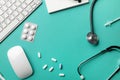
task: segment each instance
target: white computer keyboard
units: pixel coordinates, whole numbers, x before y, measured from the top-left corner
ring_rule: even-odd
[[[43,2],[40,0],[0,0],[0,42],[1,42],[16,28],[22,21],[23,23],[23,19],[24,21],[26,17],[27,18],[39,5]]]

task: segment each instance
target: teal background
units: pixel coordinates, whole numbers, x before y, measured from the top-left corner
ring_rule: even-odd
[[[7,57],[7,51],[12,47],[18,45],[22,46],[25,51],[28,58],[34,70],[34,74],[30,77],[25,80],[80,80],[79,76],[77,72],[77,68],[79,63],[98,53],[100,51],[111,45],[116,45],[120,46],[120,21],[117,22],[109,27],[104,27],[104,25],[107,21],[112,20],[118,17],[120,17],[120,0],[98,0],[98,1],[95,7],[94,14],[94,19],[95,31],[98,36],[100,41],[98,46],[94,46],[88,43],[86,39],[86,35],[90,30],[90,26],[89,15],[90,7],[92,0],[90,0],[90,3],[85,5],[80,6],[62,11],[56,13],[50,14],[48,14],[46,6],[44,0],[42,5],[31,15],[8,37],[0,44],[0,71],[4,76],[7,80],[18,80],[20,79],[16,76],[11,67]],[[84,66],[81,70],[83,75],[85,76],[86,80],[106,80],[111,74],[117,68],[120,63],[120,53],[114,51],[107,54],[101,56],[95,59]],[[20,39],[23,26],[25,22],[30,22],[38,24],[38,27],[34,42],[30,42],[24,41]],[[120,72],[119,72],[111,79],[115,80],[119,80],[120,78]],[[57,63],[53,63],[50,59],[53,57],[55,58],[59,61]],[[63,64],[63,70],[59,70],[58,66],[59,62]],[[42,57],[43,58],[39,59],[38,60],[37,54],[40,50]],[[48,64],[48,66],[47,70],[43,70],[42,68],[44,64]],[[55,68],[53,72],[49,72],[48,69],[52,66]],[[62,72],[62,73],[65,73],[65,77],[59,77],[58,74]]]

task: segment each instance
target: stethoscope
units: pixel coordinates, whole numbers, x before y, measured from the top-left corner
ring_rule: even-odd
[[[93,16],[93,11],[95,4],[97,0],[93,0],[90,10],[90,26],[91,30],[87,35],[87,39],[90,44],[97,45],[99,41],[99,40],[95,32],[94,33],[94,29]],[[81,0],[76,0],[79,2],[81,2]]]
[[[104,53],[113,51],[114,50],[120,49],[120,46],[111,46],[107,48],[106,49],[101,51],[97,54],[91,57],[84,61],[80,63],[77,69],[78,73],[80,76],[81,80],[85,80],[85,79],[84,75],[81,74],[80,69],[82,65],[88,62],[94,58],[104,54]],[[119,70],[120,72],[120,64],[118,67],[114,72],[115,73],[111,73],[113,74],[109,76],[111,77],[107,77],[109,78],[105,80],[110,80]]]
[[[97,0],[93,0],[90,10],[90,25],[91,31],[87,34],[87,38],[88,42],[94,45],[97,45],[99,41],[99,40],[95,32],[94,33],[94,29],[93,16],[93,11],[95,4]]]

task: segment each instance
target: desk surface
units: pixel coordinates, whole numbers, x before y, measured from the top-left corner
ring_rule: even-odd
[[[93,46],[88,43],[86,39],[86,35],[90,30],[89,11],[92,0],[90,0],[90,3],[85,5],[80,6],[62,11],[52,14],[48,14],[45,4],[45,1],[43,1],[43,4],[29,17],[6,39],[0,44],[0,71],[4,76],[7,80],[18,80],[17,76],[14,73],[8,61],[7,54],[8,49],[14,46],[19,45],[23,47],[31,63],[34,70],[34,74],[30,77],[25,80],[80,80],[79,76],[77,72],[77,68],[79,63],[96,54],[107,47],[112,45],[116,45],[120,46],[120,21],[117,22],[110,27],[104,27],[104,25],[107,21],[112,20],[118,17],[120,17],[120,9],[119,11],[120,5],[120,0],[98,0],[97,5],[96,3],[94,14],[95,30],[97,34],[99,37],[100,42],[98,46]],[[118,67],[118,65],[120,58],[120,53],[118,52],[111,52],[108,54],[106,54],[99,57],[87,64],[82,67],[82,72],[86,78],[86,80],[106,80],[109,75]],[[20,38],[23,27],[23,26],[25,22],[32,22],[38,24],[38,27],[34,42],[30,43],[22,40]],[[54,72],[49,72],[47,68],[47,70],[43,70],[42,68],[44,64],[48,64],[50,68],[50,66],[54,66],[55,68]],[[63,64],[63,70],[58,70],[58,66],[59,62]],[[38,60],[37,53],[39,50],[42,54],[42,58]],[[57,58],[58,62],[56,63],[51,62],[51,57],[53,57]],[[112,79],[116,80],[120,80],[120,73],[119,73]],[[65,73],[66,77],[60,77],[57,75],[61,72]]]

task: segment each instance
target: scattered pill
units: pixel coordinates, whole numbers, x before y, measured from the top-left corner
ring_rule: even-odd
[[[1,73],[0,75],[0,80],[5,80],[5,79],[2,75]]]
[[[57,59],[53,58],[50,59],[52,60],[50,61],[57,62]]]
[[[44,70],[47,69],[48,65],[46,63],[43,67]]]
[[[59,67],[59,69],[62,70],[63,66],[60,62]]]
[[[49,72],[52,72],[54,69],[52,66],[49,70]]]
[[[41,55],[39,51],[38,54],[38,58],[41,58]]]
[[[64,77],[66,75],[63,73],[59,73],[60,78],[61,77]]]

